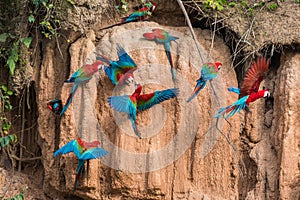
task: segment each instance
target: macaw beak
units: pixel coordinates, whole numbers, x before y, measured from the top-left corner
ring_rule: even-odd
[[[128,85],[132,83],[133,83],[134,79],[131,75],[126,81],[125,79],[125,83]]]
[[[220,70],[222,66],[223,65],[219,65],[218,68],[218,70]]]

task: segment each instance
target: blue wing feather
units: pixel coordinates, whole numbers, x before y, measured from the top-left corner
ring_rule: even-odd
[[[56,151],[55,150],[54,157],[55,157],[60,154],[66,154],[72,152],[78,157],[80,157],[80,156],[82,152],[82,150],[78,142],[76,141],[78,140],[72,140],[66,144]]]
[[[247,106],[246,102],[249,96],[250,95],[248,95],[241,98],[235,102],[231,105],[223,108],[220,108],[218,112],[215,116],[215,118],[220,118],[222,117],[226,119],[232,116],[238,112],[239,112]]]
[[[172,98],[176,97],[179,93],[179,89],[177,88],[171,88],[173,89],[169,89],[160,91],[155,91],[153,97],[147,100],[144,100],[145,95],[140,95],[140,97],[138,99],[137,106],[138,110],[142,110],[141,111],[148,109],[153,106],[153,105],[158,104],[162,102],[171,98]]]
[[[81,156],[78,158],[81,160],[86,160],[95,159],[103,157],[108,154],[108,152],[102,148],[96,147],[98,148],[92,148],[87,150],[83,152]]]

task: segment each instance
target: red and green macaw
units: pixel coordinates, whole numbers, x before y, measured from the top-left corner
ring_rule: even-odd
[[[77,89],[81,84],[86,82],[89,81],[92,77],[99,69],[103,68],[104,63],[100,61],[96,60],[94,63],[90,64],[86,64],[75,72],[72,75],[67,81],[64,82],[69,83],[73,82],[74,84],[72,88],[69,96],[65,105],[60,113],[60,118],[68,108],[71,103]]]
[[[136,116],[137,110],[143,111],[152,107],[153,106],[162,102],[169,99],[174,98],[178,95],[180,89],[176,88],[168,89],[166,90],[156,91],[152,93],[146,94],[141,94],[142,88],[141,84],[136,84],[135,87],[136,88],[133,94],[132,95],[114,96],[109,97],[108,100],[110,107],[120,112],[124,112],[127,113],[132,124],[132,126],[136,135],[141,139],[141,137],[140,133],[137,128],[136,123]]]
[[[84,171],[84,165],[85,161],[87,161],[93,159],[101,158],[108,154],[108,152],[102,148],[98,147],[100,143],[99,141],[87,142],[83,141],[83,140],[79,138],[75,140],[72,140],[66,144],[56,151],[55,150],[54,157],[55,157],[60,154],[66,154],[72,152],[75,154],[78,159],[78,163],[76,171],[74,187],[74,191],[77,189],[78,185],[78,181],[80,177]]]
[[[108,66],[104,66],[105,73],[115,86],[116,85],[122,85],[125,83],[129,83],[133,81],[134,77],[133,73],[137,68],[137,66],[133,60],[119,44],[117,46],[117,51],[119,59],[118,61],[114,61],[102,55],[96,54],[96,59],[104,62],[110,65]]]
[[[206,84],[206,82],[213,79],[217,77],[218,72],[220,69],[222,65],[220,62],[217,62],[213,63],[207,63],[203,65],[201,71],[201,75],[199,79],[198,78],[197,83],[192,94],[187,100],[187,102],[189,102],[195,97],[196,97],[199,92],[203,89]]]
[[[56,99],[49,101],[47,104],[47,106],[50,110],[56,114],[60,114],[60,111],[61,113],[63,107],[62,102],[60,99]]]
[[[162,29],[156,28],[151,30],[153,31],[150,33],[144,33],[143,36],[148,40],[152,40],[158,43],[164,44],[164,48],[169,62],[170,63],[172,76],[173,82],[176,79],[175,72],[172,60],[171,51],[170,52],[171,41],[174,41],[180,38],[171,35],[166,31]]]
[[[126,17],[124,17],[122,23],[126,23],[135,21],[140,20],[145,20],[147,17],[152,15],[152,13],[156,7],[156,4],[150,1],[150,2],[145,3],[144,6],[137,11],[136,11],[130,15]]]
[[[250,103],[255,101],[263,97],[267,98],[270,96],[270,92],[268,90],[262,89],[264,90],[259,90],[259,86],[261,82],[265,76],[268,70],[269,64],[269,60],[268,60],[264,57],[260,57],[253,63],[251,67],[247,73],[242,86],[240,90],[240,98],[235,102],[231,105],[220,109],[215,117],[217,118],[221,118],[222,117],[226,119],[232,116],[237,112],[239,112],[243,109],[249,106]]]

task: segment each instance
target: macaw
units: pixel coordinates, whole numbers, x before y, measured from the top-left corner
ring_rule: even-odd
[[[74,84],[72,87],[70,94],[65,105],[60,113],[60,118],[68,108],[71,103],[77,89],[81,84],[86,82],[90,80],[95,73],[100,69],[103,68],[104,63],[100,61],[96,60],[94,63],[90,64],[86,64],[75,72],[72,75],[69,79],[64,82],[69,83],[73,82]]]
[[[56,114],[60,114],[60,111],[61,113],[63,107],[62,102],[60,99],[56,99],[49,101],[47,104],[47,106],[50,110]]]
[[[117,47],[117,51],[119,59],[118,61],[114,61],[102,55],[100,55],[96,53],[96,59],[104,62],[110,65],[108,66],[104,66],[105,73],[115,86],[116,85],[122,85],[125,83],[129,83],[133,81],[134,77],[133,72],[137,69],[137,65],[135,63],[132,59],[120,45],[118,43]]]
[[[75,140],[72,140],[66,144],[56,151],[55,150],[54,157],[55,157],[60,154],[66,154],[72,152],[75,154],[78,159],[78,163],[76,171],[74,187],[74,191],[77,189],[78,185],[78,181],[80,177],[84,171],[84,165],[85,161],[87,161],[93,159],[101,158],[108,154],[108,152],[102,148],[101,148],[97,146],[101,143],[99,141],[87,142],[83,141],[83,140],[79,138]]]
[[[264,90],[259,90],[259,86],[261,82],[265,76],[268,70],[269,64],[270,61],[265,58],[266,57],[261,57],[256,60],[248,71],[245,78],[242,86],[240,90],[240,93],[241,97],[235,102],[231,105],[220,109],[215,117],[218,118],[222,117],[226,119],[229,117],[233,116],[236,112],[240,112],[243,109],[249,106],[250,103],[255,101],[260,98],[264,97],[267,98],[270,96],[270,92],[268,90],[262,89]]]
[[[123,112],[127,113],[132,124],[132,126],[136,135],[141,139],[141,135],[137,128],[136,123],[136,116],[137,110],[143,111],[150,108],[155,105],[160,103],[166,100],[176,97],[179,93],[179,89],[177,88],[168,89],[166,90],[156,91],[152,93],[146,94],[141,94],[142,89],[141,85],[136,83],[135,86],[135,90],[133,94],[132,95],[114,96],[109,97],[108,100],[110,107],[120,112]]]
[[[189,102],[195,97],[196,97],[199,92],[203,89],[206,84],[206,82],[213,79],[217,77],[218,72],[220,69],[222,65],[220,62],[217,62],[213,63],[207,63],[203,65],[201,71],[201,75],[199,79],[198,78],[197,83],[192,94],[187,100],[187,102]]]
[[[126,23],[135,21],[139,20],[143,20],[147,18],[147,17],[152,15],[153,12],[156,7],[156,4],[152,2],[147,2],[149,3],[144,4],[144,6],[137,11],[128,16],[123,18],[122,23]]]
[[[180,38],[171,35],[166,31],[162,29],[156,28],[151,30],[153,31],[150,33],[144,33],[143,36],[145,38],[148,40],[152,40],[158,42],[156,43],[160,43],[164,44],[164,48],[169,62],[170,63],[172,76],[173,82],[176,79],[175,72],[170,51],[171,41],[174,41]]]
[[[231,87],[227,89],[229,90],[227,91],[235,93],[239,95],[240,93],[240,89],[235,87]]]

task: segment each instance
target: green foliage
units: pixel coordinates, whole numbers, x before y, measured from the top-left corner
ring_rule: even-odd
[[[271,3],[267,5],[267,9],[270,11],[274,11],[279,7],[277,3]]]
[[[127,13],[128,11],[129,3],[125,0],[121,0],[121,4],[117,6],[115,6],[118,12],[121,13]]]
[[[300,0],[295,0],[295,3],[300,3]]]
[[[11,104],[10,98],[13,94],[14,93],[10,90],[8,90],[7,86],[6,86],[2,84],[1,87],[1,98],[0,96],[1,101],[1,105],[0,107],[2,108],[0,120],[1,124],[1,129],[4,134],[8,134],[9,131],[11,127],[11,123],[6,116],[6,113],[11,111],[13,107]]]
[[[56,17],[57,13],[57,9],[58,10],[56,6],[54,6],[57,1],[58,0],[32,0],[32,3],[34,8],[28,18],[28,22],[33,23],[31,24],[36,23],[37,27],[40,29],[42,34],[47,38],[51,39],[53,35],[57,35],[58,30],[61,28],[60,25],[60,20]],[[76,4],[72,0],[68,0],[66,1],[72,5]]]
[[[9,135],[4,137],[0,137],[0,147],[3,148],[12,143],[18,142],[17,141],[17,137],[14,133],[13,135]]]
[[[15,67],[16,69],[16,64],[18,63],[20,55],[21,47],[22,46],[19,45],[24,44],[28,49],[30,45],[32,40],[32,38],[31,37],[25,38],[20,38],[16,36],[12,35],[8,33],[4,33],[0,35],[0,44],[2,48],[1,49],[1,57],[6,60],[6,65],[8,66],[11,75],[14,75]]]
[[[207,8],[212,8],[210,9],[221,11],[223,10],[225,5],[227,5],[227,1],[225,0],[205,0],[204,2]]]

